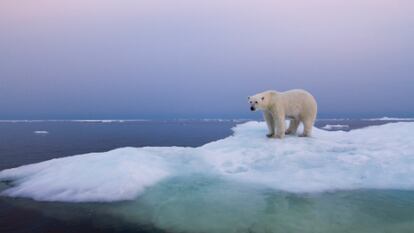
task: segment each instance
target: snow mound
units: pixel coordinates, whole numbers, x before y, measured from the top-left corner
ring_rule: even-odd
[[[217,176],[236,183],[250,184],[261,187],[290,192],[320,192],[327,191],[371,188],[376,189],[414,189],[414,122],[391,123],[379,126],[373,126],[348,132],[340,131],[327,131],[315,128],[311,138],[288,136],[283,140],[265,138],[266,130],[265,122],[248,122],[235,127],[233,135],[197,148],[183,147],[158,147],[124,148],[102,153],[93,153],[56,159],[6,170],[0,171],[0,181],[5,181],[12,186],[2,192],[3,195],[15,197],[29,197],[37,200],[78,202],[131,200],[137,197],[148,187],[155,185],[162,180],[183,176]]]

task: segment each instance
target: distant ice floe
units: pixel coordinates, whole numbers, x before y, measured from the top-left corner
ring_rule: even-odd
[[[347,121],[352,119],[350,118],[320,118],[316,119],[316,121]]]
[[[361,120],[372,121],[414,121],[414,118],[405,118],[389,117],[383,117],[379,118],[366,118]]]
[[[75,122],[88,123],[122,123],[126,121],[123,120],[71,120],[71,122]]]
[[[349,125],[343,125],[339,124],[333,125],[328,124],[324,126],[321,128],[328,130],[333,130],[348,129],[349,127]]]
[[[213,118],[204,118],[206,119],[201,119],[201,121],[206,122],[235,122],[237,123],[250,121],[253,119],[246,119],[242,118],[238,119],[229,119]]]
[[[83,119],[79,120],[76,119],[72,120],[0,120],[0,123],[33,123],[52,122],[69,122],[88,123],[115,123],[134,122],[138,122],[149,121],[151,120],[143,119],[96,119],[91,120],[85,119]]]
[[[265,122],[248,122],[235,126],[233,135],[197,148],[185,147],[157,147],[123,148],[101,153],[93,153],[60,158],[1,171],[0,180],[12,186],[2,191],[2,195],[32,198],[36,200],[51,201],[81,202],[98,201],[108,202],[134,199],[141,194],[149,187],[176,177],[219,177],[235,184],[243,184],[297,193],[320,192],[338,190],[367,189],[395,189],[414,190],[414,122],[400,122],[349,131],[327,131],[315,128],[311,138],[288,136],[283,140],[265,138],[267,128]]]
[[[154,121],[169,122],[228,122],[241,123],[249,121],[253,121],[256,119],[244,118],[229,118],[231,119],[223,118],[206,118],[200,119],[182,118],[177,119],[162,120],[146,119],[83,119],[61,120],[52,120],[54,119],[48,120],[0,120],[0,123],[30,123],[53,122],[66,122],[89,123],[116,123],[137,122],[150,122]],[[352,120],[375,121],[414,121],[414,118],[408,118],[386,117],[379,118],[365,118],[361,119],[341,118],[319,118],[315,121],[347,121]]]
[[[242,118],[238,119],[232,119],[212,118],[206,118],[202,119],[179,119],[161,120],[139,119],[84,119],[62,120],[0,120],[0,123],[31,123],[54,122],[65,122],[88,123],[116,123],[137,122],[160,121],[165,122],[163,121],[172,122],[236,122],[234,123],[246,122],[251,120],[253,119],[246,119]]]
[[[37,130],[39,131],[34,131],[35,134],[47,134],[50,132],[42,130]]]
[[[88,123],[117,123],[134,122],[142,122],[149,121],[151,120],[142,119],[124,120],[118,119],[120,120],[114,119],[109,119],[105,120],[106,119],[102,120],[70,120],[71,122]]]

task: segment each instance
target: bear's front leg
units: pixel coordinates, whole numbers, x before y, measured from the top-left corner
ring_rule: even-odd
[[[265,121],[266,121],[268,127],[269,133],[265,135],[269,138],[270,138],[274,137],[275,133],[274,118],[272,116],[270,112],[267,111],[263,113]]]
[[[285,118],[286,117],[279,115],[277,119],[277,131],[276,138],[280,138],[280,139],[284,138],[285,134]]]

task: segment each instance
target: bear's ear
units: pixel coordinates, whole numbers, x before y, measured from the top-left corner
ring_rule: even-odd
[[[250,98],[250,96],[248,96],[248,101]]]
[[[261,100],[264,100],[264,97],[262,97]]]

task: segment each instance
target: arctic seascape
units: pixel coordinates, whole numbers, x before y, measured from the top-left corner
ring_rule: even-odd
[[[50,0],[30,1],[0,0],[0,233],[331,233],[414,233],[414,0],[409,0],[288,0],[121,0]]]
[[[10,222],[1,224],[2,229],[13,231],[19,229],[42,232],[55,229],[72,232],[99,231],[104,232],[336,232],[410,232],[414,227],[414,148],[414,119],[397,119],[383,118],[355,120],[344,119],[318,120],[311,139],[288,136],[283,140],[265,138],[266,127],[264,122],[244,120],[184,120],[169,122],[138,121],[44,122],[0,122],[0,127],[12,127],[41,140],[65,132],[58,127],[81,127],[87,136],[88,132],[101,136],[103,131],[96,132],[96,128],[123,131],[127,125],[135,130],[161,127],[175,131],[177,127],[187,132],[176,133],[177,141],[169,143],[187,146],[153,146],[127,147],[96,153],[89,153],[64,157],[4,170],[0,172],[1,206],[0,220]],[[13,212],[25,214],[41,224],[36,228],[30,225],[13,224]],[[186,138],[191,138],[193,128],[203,132],[208,142],[198,141],[186,142]],[[66,134],[67,144],[71,141],[70,136]],[[99,150],[97,143],[89,145]],[[349,130],[326,129],[331,127]],[[108,136],[115,131],[107,131]]]

